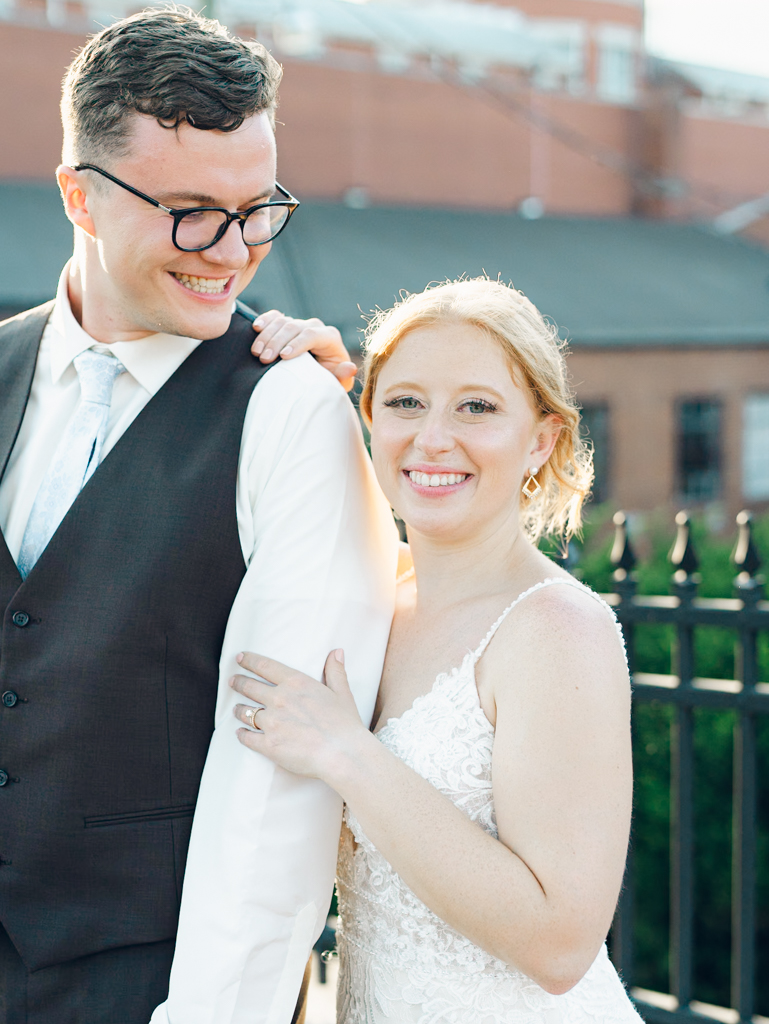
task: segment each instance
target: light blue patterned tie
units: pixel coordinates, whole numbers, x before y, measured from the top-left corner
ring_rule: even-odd
[[[73,359],[80,383],[81,397],[62,437],[36,496],[25,531],[17,563],[22,577],[26,578],[50,540],[77,496],[98,466],[106,432],[114,382],[125,368],[114,356],[86,350]]]

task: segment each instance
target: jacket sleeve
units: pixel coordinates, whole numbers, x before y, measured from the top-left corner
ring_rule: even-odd
[[[155,1010],[150,1024],[290,1024],[307,959],[325,923],[332,891],[341,814],[341,799],[321,781],[294,776],[238,743],[233,708],[239,698],[227,683],[238,667],[234,657],[243,649],[262,653],[318,678],[330,649],[344,647],[350,680],[363,718],[368,723],[373,710],[393,609],[397,538],[390,510],[378,489],[352,406],[337,382],[305,356],[276,366],[260,382],[251,401],[244,428],[238,489],[239,530],[248,568],[230,615],[222,652],[216,725],[201,783],[185,875],[176,950],[167,1001]]]

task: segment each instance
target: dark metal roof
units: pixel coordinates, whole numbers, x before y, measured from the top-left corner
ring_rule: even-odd
[[[696,226],[627,219],[543,218],[529,222],[514,214],[379,207],[357,210],[338,204],[304,203],[242,297],[262,309],[276,307],[297,316],[316,315],[339,326],[350,342],[363,324],[361,313],[392,304],[401,289],[418,291],[432,281],[483,273],[515,282],[576,346],[769,345],[769,252],[738,239],[720,237]],[[52,296],[60,269],[71,251],[71,229],[63,214],[55,188],[43,185],[1,183],[0,188],[0,305],[20,308]]]

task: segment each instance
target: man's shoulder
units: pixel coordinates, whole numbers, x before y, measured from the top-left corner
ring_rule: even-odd
[[[263,379],[263,384],[267,384],[270,391],[281,394],[286,398],[303,400],[312,395],[320,403],[330,402],[343,406],[349,403],[347,395],[335,377],[328,371],[321,367],[311,354],[304,353],[293,359],[287,360],[279,359],[271,370]]]
[[[42,304],[19,313],[0,322],[0,336],[14,334],[20,330],[33,329],[37,327],[42,328],[48,320],[55,304],[55,300],[50,300]]]
[[[279,359],[268,366],[269,372],[263,373],[255,386],[253,400],[262,405],[274,405],[276,413],[278,406],[290,407],[298,404],[304,406],[337,406],[346,412],[349,404],[348,396],[333,374],[321,367],[312,355],[304,353],[293,359]],[[246,351],[249,359],[255,366],[261,366],[257,358],[250,353],[250,346],[255,336],[252,325],[258,314],[238,300],[234,310],[230,328],[231,336],[235,337],[240,359]]]

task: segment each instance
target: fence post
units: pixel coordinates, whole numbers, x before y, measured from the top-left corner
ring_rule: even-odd
[[[738,713],[734,732],[733,808],[732,897],[732,1006],[738,1011],[740,1022],[750,1022],[753,1018],[755,982],[755,910],[757,818],[757,798],[756,785],[757,763],[755,717],[744,704]],[[751,538],[751,514],[743,510],[737,517],[738,539],[731,559],[739,572],[734,581],[735,596],[742,600],[745,610],[755,607],[763,595],[763,579],[756,575],[761,563]],[[742,694],[754,692],[758,677],[756,630],[747,625],[740,628],[735,661],[735,678],[742,682]]]
[[[620,511],[614,515],[615,535],[609,561],[616,567],[613,573],[613,589],[620,599],[616,611],[623,630],[631,676],[634,666],[634,641],[632,621],[623,613],[632,602],[638,585],[632,571],[637,561],[629,539],[625,513]],[[612,962],[628,988],[632,984],[634,964],[634,900],[632,832],[631,834],[623,881],[612,927]]]
[[[671,992],[676,996],[680,1008],[687,1008],[692,999],[694,918],[694,818],[693,785],[694,763],[693,708],[679,701],[674,708],[671,730],[671,910],[670,933],[670,974]],[[679,677],[679,691],[691,689],[694,675],[694,631],[691,619],[686,613],[695,598],[698,582],[696,571],[699,563],[691,541],[688,513],[681,511],[676,515],[677,535],[669,559],[674,568],[672,588],[680,603],[673,657],[673,673]]]

